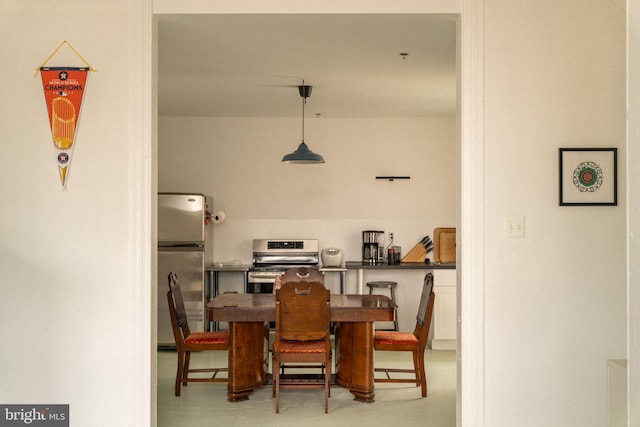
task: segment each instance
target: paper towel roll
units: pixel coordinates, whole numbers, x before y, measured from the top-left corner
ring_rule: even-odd
[[[219,212],[214,212],[212,215],[212,223],[215,224],[219,224],[223,222],[225,220],[226,216],[224,211],[217,211]]]

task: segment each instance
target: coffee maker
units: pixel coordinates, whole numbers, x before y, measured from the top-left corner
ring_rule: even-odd
[[[374,264],[384,262],[384,231],[372,230],[366,230],[362,232],[362,258],[363,264]]]

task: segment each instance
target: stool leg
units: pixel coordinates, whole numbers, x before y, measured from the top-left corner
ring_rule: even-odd
[[[394,310],[394,329],[395,331],[399,331],[399,324],[397,316],[397,306]],[[395,305],[396,301],[395,294],[395,290],[392,286],[391,290],[390,288],[391,298]]]
[[[391,282],[385,284],[381,286],[375,286],[373,282],[371,283],[367,283],[367,287],[369,288],[369,295],[373,294],[373,287],[380,288],[384,288],[389,290],[391,300],[396,304],[395,289],[395,282]],[[393,330],[399,331],[399,324],[397,316],[397,308],[394,308],[394,317],[393,324],[394,322]],[[389,286],[389,283],[394,284],[391,286]]]

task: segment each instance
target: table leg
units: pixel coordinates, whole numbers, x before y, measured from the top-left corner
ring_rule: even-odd
[[[354,396],[354,400],[368,403],[373,402],[375,397],[374,386],[373,345],[373,322],[341,322],[337,330],[338,363],[337,384],[348,389]]]
[[[267,381],[266,370],[267,356],[265,342],[265,326],[264,322],[229,322],[230,342],[228,356],[229,377],[228,386],[228,401],[235,402],[247,400],[254,389],[263,386]]]

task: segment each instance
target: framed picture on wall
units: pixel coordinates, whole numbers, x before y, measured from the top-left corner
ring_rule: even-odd
[[[559,148],[559,206],[584,206],[588,205],[617,206],[617,148]]]

